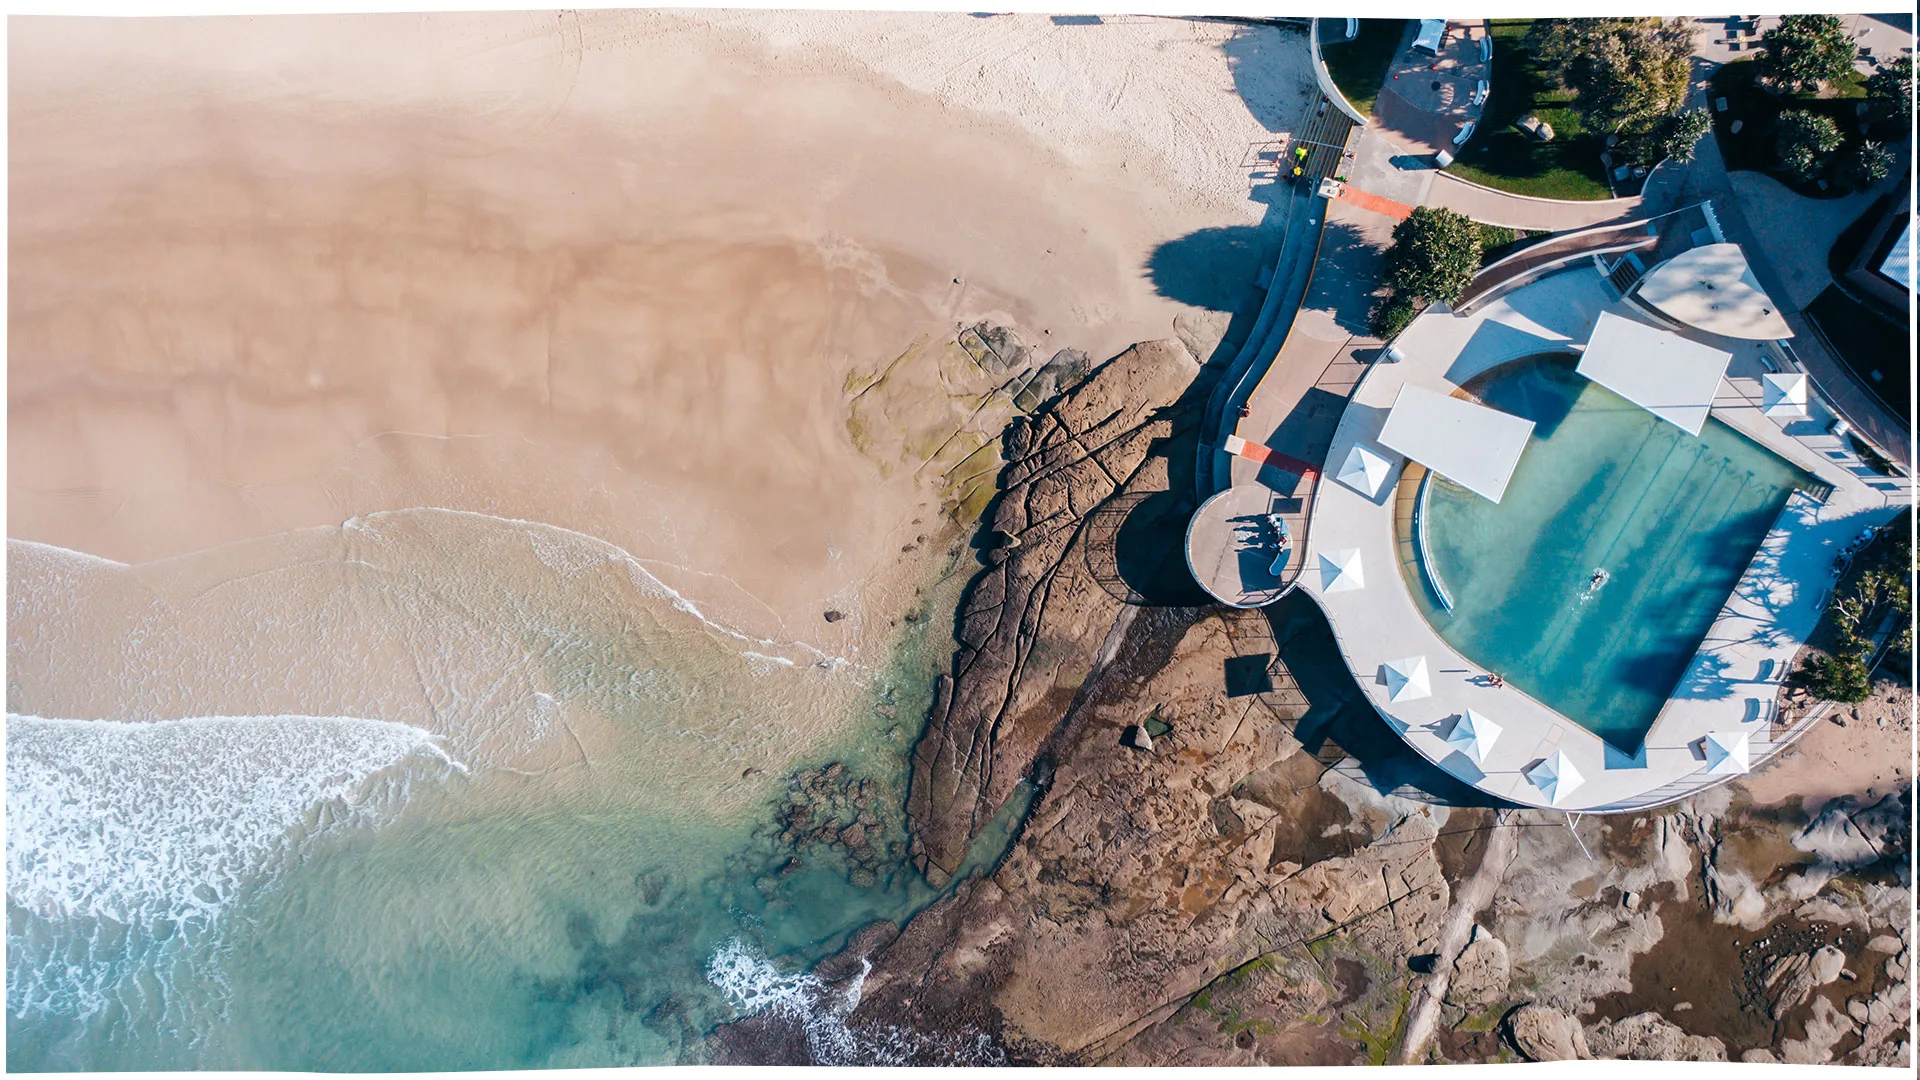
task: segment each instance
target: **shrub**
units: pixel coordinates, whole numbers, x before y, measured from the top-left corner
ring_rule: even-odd
[[[1893,155],[1881,144],[1869,141],[1860,143],[1844,156],[1838,168],[1836,177],[1843,186],[1856,191],[1866,190],[1883,181],[1890,175],[1893,165]]]
[[[1834,153],[1842,145],[1843,135],[1830,117],[1803,110],[1792,110],[1780,114],[1776,122],[1776,150],[1784,167],[1802,180],[1813,180],[1823,171]]]
[[[1417,314],[1414,304],[1405,297],[1395,294],[1390,294],[1379,301],[1373,309],[1370,320],[1372,333],[1381,340],[1390,340],[1404,330]]]
[[[1435,302],[1456,303],[1480,267],[1481,248],[1479,226],[1463,214],[1444,208],[1425,206],[1416,209],[1393,230],[1393,243],[1386,256],[1386,277],[1396,296],[1421,305]]]
[[[1799,674],[1799,683],[1821,699],[1848,704],[1856,704],[1865,700],[1871,693],[1870,677],[1863,659],[1850,655],[1842,657],[1817,652],[1806,660]]]
[[[1705,109],[1697,108],[1677,113],[1665,119],[1656,130],[1656,157],[1683,163],[1691,161],[1698,143],[1712,127],[1711,117]]]
[[[1866,97],[1882,115],[1905,120],[1912,116],[1912,87],[1913,59],[1912,55],[1902,55],[1878,68],[1865,82]]]
[[[1815,91],[1821,84],[1838,80],[1852,70],[1855,46],[1839,17],[1831,15],[1789,15],[1762,36],[1762,50],[1757,59],[1761,74],[1789,92]]]

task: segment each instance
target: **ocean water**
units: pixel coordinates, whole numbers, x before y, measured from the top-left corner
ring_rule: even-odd
[[[565,529],[468,513],[426,509],[381,514],[134,568],[39,544],[9,541],[7,1064],[12,1069],[238,1068],[404,1070],[700,1062],[715,1025],[762,1008],[799,1016],[823,1059],[878,1062],[931,1051],[914,1033],[848,1030],[848,996],[814,983],[803,969],[874,918],[903,919],[938,896],[901,858],[906,753],[950,644],[944,619],[909,625],[884,657],[833,656],[800,642],[765,639],[709,617],[617,547]],[[873,882],[856,886],[834,852],[782,850],[769,825],[789,774],[833,759],[873,785],[883,859]],[[928,589],[930,610],[955,600],[965,575],[956,569]],[[993,1060],[991,1045],[965,1041],[931,1049],[959,1060]]]
[[[1431,563],[1454,602],[1451,611],[1439,608],[1423,583],[1409,583],[1428,620],[1460,652],[1630,754],[1635,751],[1670,696],[1687,691],[1678,682],[1795,486],[1807,480],[1800,471],[1718,420],[1710,419],[1696,437],[1577,374],[1570,358],[1548,356],[1497,370],[1473,387],[1488,405],[1537,422],[1502,501],[1496,504],[1435,475],[1428,498],[1426,536]]]

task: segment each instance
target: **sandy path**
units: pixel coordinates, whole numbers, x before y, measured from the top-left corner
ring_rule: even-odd
[[[1169,19],[1064,27],[1039,17],[547,12],[527,14],[119,21],[20,19],[11,22],[10,534],[134,563],[385,509],[431,504],[550,523],[604,538],[646,560],[678,589],[761,634],[801,635],[843,652],[863,620],[826,626],[821,608],[902,610],[914,570],[899,550],[938,523],[934,495],[908,471],[883,472],[847,437],[846,381],[979,317],[1010,323],[1040,349],[1071,345],[1102,358],[1194,311],[1159,295],[1142,268],[1155,246],[1201,229],[1257,221],[1242,156],[1302,101],[1305,84],[1286,33]]]

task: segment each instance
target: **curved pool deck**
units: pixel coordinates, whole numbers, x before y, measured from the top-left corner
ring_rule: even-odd
[[[1678,692],[1660,709],[1637,755],[1630,756],[1516,688],[1485,685],[1485,669],[1459,653],[1429,624],[1397,567],[1396,494],[1405,461],[1376,442],[1385,418],[1402,387],[1411,384],[1446,393],[1494,367],[1541,354],[1580,349],[1603,310],[1648,323],[1637,307],[1616,299],[1597,271],[1585,266],[1541,278],[1459,317],[1438,306],[1414,321],[1395,343],[1401,362],[1374,364],[1353,393],[1328,453],[1329,469],[1362,440],[1388,457],[1392,473],[1371,498],[1322,473],[1301,583],[1323,608],[1350,669],[1381,715],[1419,752],[1459,779],[1516,804],[1570,811],[1613,811],[1657,804],[1726,780],[1708,773],[1701,742],[1709,731],[1748,731],[1755,763],[1766,757],[1778,683],[1819,617],[1834,580],[1833,559],[1861,531],[1892,519],[1911,494],[1910,480],[1875,476],[1828,427],[1833,413],[1815,399],[1805,420],[1776,420],[1760,411],[1759,375],[1770,368],[1764,344],[1688,334],[1735,355],[1713,405],[1713,416],[1834,489],[1824,503],[1798,491],[1788,499],[1686,669]],[[1484,761],[1476,763],[1444,742],[1453,721],[1469,707],[1503,728]],[[1523,771],[1563,750],[1585,779],[1559,803],[1550,803]],[[1414,656],[1426,657],[1432,694],[1400,703],[1389,700],[1384,665]],[[1366,587],[1325,592],[1316,555],[1359,551]]]

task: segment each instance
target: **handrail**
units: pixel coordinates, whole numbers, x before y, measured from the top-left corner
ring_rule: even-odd
[[[1332,79],[1323,59],[1319,33],[1319,18],[1310,18],[1309,44],[1315,79],[1323,95],[1342,112],[1359,125],[1366,126],[1369,118],[1362,114],[1346,100]]]

